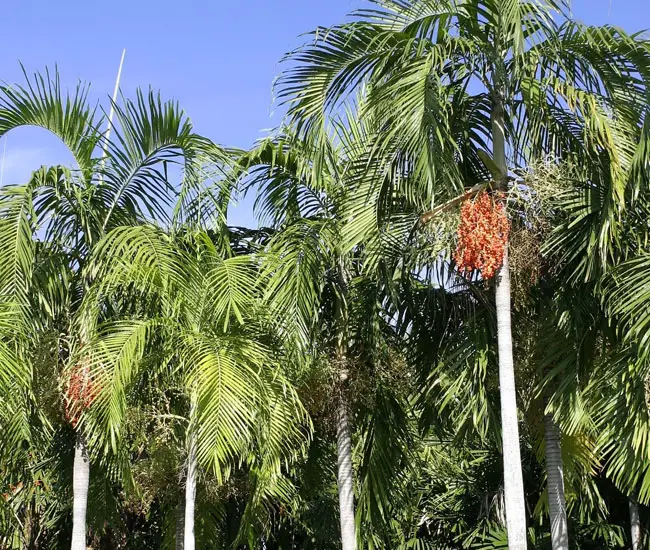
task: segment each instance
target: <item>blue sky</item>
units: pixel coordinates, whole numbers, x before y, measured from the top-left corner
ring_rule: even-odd
[[[278,61],[285,52],[300,43],[299,35],[319,25],[328,25],[343,21],[348,13],[363,4],[362,0],[189,0],[180,3],[167,0],[115,0],[108,2],[81,0],[23,0],[9,3],[2,8],[1,32],[0,81],[23,82],[19,61],[31,72],[58,64],[63,83],[72,86],[79,80],[91,82],[92,97],[105,100],[112,91],[122,48],[128,49],[120,87],[129,96],[139,86],[160,89],[165,97],[177,99],[191,118],[197,131],[222,144],[245,147],[281,121],[278,112],[273,116],[271,85],[280,68]],[[32,170],[43,164],[69,163],[67,152],[55,139],[39,129],[21,129],[0,140],[0,164],[4,155],[3,184],[24,182]],[[588,23],[620,25],[630,32],[650,27],[650,0],[573,0],[573,14]],[[231,223],[251,223],[248,204],[231,211]]]

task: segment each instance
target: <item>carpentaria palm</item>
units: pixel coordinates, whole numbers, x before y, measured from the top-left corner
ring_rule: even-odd
[[[245,463],[250,472],[253,491],[245,519],[275,494],[280,498],[287,489],[282,468],[297,456],[309,437],[309,422],[295,392],[283,374],[281,367],[282,347],[263,306],[256,255],[235,255],[204,231],[182,229],[168,233],[155,226],[140,225],[117,228],[107,234],[96,250],[97,282],[88,295],[85,308],[102,310],[118,296],[132,305],[123,309],[123,318],[102,323],[92,342],[89,363],[92,381],[100,389],[87,419],[103,445],[114,448],[122,436],[130,394],[153,368],[166,387],[179,386],[186,402],[186,448],[183,549],[195,548],[194,509],[199,464],[213,472],[220,485],[238,465]]]
[[[344,210],[361,183],[354,168],[358,155],[362,153],[366,130],[350,116],[343,116],[328,135],[319,140],[302,140],[288,127],[264,140],[241,158],[240,163],[246,169],[245,184],[257,193],[256,207],[263,221],[270,221],[274,234],[267,245],[263,273],[268,282],[266,292],[272,311],[305,367],[315,366],[331,375],[333,389],[322,389],[335,404],[336,413],[332,423],[336,428],[337,476],[341,538],[344,549],[355,548],[359,538],[372,537],[379,546],[391,528],[381,529],[380,524],[386,521],[392,504],[387,496],[388,486],[399,483],[392,475],[390,460],[379,461],[377,453],[389,450],[398,464],[407,446],[403,438],[411,434],[408,427],[395,424],[375,438],[376,423],[371,409],[364,425],[350,425],[349,415],[363,398],[351,389],[364,386],[363,378],[383,364],[390,370],[398,361],[389,349],[396,351],[398,336],[391,318],[397,315],[389,283],[391,267],[381,270],[381,252],[385,250],[378,235],[374,247],[354,249],[349,247]],[[383,393],[380,378],[368,383],[376,390],[377,406],[398,407],[406,404],[389,391]],[[361,457],[359,481],[353,473],[353,435],[358,429],[365,443]],[[359,488],[360,506],[355,515],[355,486]],[[395,417],[405,420],[406,414],[394,410]],[[396,436],[391,440],[382,439],[389,432]],[[379,452],[374,446],[383,446]]]

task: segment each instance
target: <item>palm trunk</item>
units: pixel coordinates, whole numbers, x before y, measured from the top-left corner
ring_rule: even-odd
[[[76,441],[75,447],[73,471],[73,524],[71,546],[71,550],[86,550],[86,516],[88,495],[90,468],[90,463],[86,445],[83,436],[79,434]]]
[[[495,291],[497,322],[499,371],[504,467],[504,487],[509,550],[526,550],[527,546],[525,505],[519,441],[511,325],[511,302],[508,251],[506,246],[503,264],[496,278],[496,287]],[[493,147],[494,161],[505,177],[507,173],[507,165],[505,151],[504,109],[500,101],[496,100],[493,106],[492,115]]]
[[[635,495],[628,497],[630,521],[632,550],[641,550],[641,545],[642,533],[639,509],[639,505]]]
[[[347,316],[345,302],[345,296],[347,289],[347,280],[343,258],[339,258],[338,275],[340,288],[336,303],[336,310],[338,328],[336,356],[339,372],[339,391],[337,409],[337,461],[338,465],[337,476],[342,550],[356,550],[356,531],[355,518],[351,435],[348,416],[348,407],[346,391],[346,383],[348,378],[347,363]]]
[[[194,437],[190,435],[190,440],[187,463],[187,473],[185,491],[184,535],[183,550],[195,550],[194,516],[195,512],[196,482],[197,461],[196,456],[196,447]]]
[[[184,491],[179,494],[179,500],[178,507],[176,513],[175,536],[175,550],[184,550],[184,536],[185,502],[185,497]]]
[[[546,414],[544,419],[545,425],[545,453],[547,476],[547,486],[552,547],[553,550],[568,550],[568,531],[564,487],[562,455],[561,450],[560,431],[551,414]]]
[[[350,429],[348,420],[347,401],[345,394],[345,388],[341,387],[339,398],[337,420],[337,430],[338,488],[340,511],[340,521],[342,545],[342,550],[356,550],[356,532],[354,506],[353,476],[351,438]],[[342,386],[347,376],[342,373],[341,378]]]

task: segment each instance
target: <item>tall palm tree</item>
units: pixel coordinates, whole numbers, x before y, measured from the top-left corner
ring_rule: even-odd
[[[81,314],[80,305],[92,282],[93,276],[87,269],[87,261],[103,235],[116,226],[141,223],[148,218],[170,219],[169,208],[180,194],[178,216],[196,191],[201,179],[198,173],[203,163],[221,161],[225,155],[221,149],[193,132],[191,124],[176,104],[163,102],[155,93],[138,93],[136,101],[124,101],[122,106],[114,106],[118,124],[110,142],[106,142],[100,130],[103,118],[87,99],[88,86],[79,85],[73,94],[65,94],[57,74],[52,76],[47,72],[30,77],[25,73],[26,85],[3,85],[0,89],[0,137],[16,128],[27,126],[41,127],[59,137],[72,153],[75,165],[68,169],[59,167],[38,169],[26,185],[5,187],[2,191],[0,288],[11,314],[19,317],[21,323],[3,333],[21,357],[21,374],[15,380],[32,380],[34,343],[45,330],[63,334],[58,343],[58,356],[64,370],[69,372],[78,361],[85,361],[83,350],[95,320]],[[86,509],[90,463],[87,434],[82,424],[78,425],[75,447],[72,549],[86,548]],[[180,164],[184,172],[180,187],[168,182],[166,166],[170,163]],[[24,406],[31,401],[32,389],[27,388],[21,394]],[[12,364],[9,356],[2,366],[2,372],[11,373]],[[23,331],[16,338],[16,326]]]
[[[550,370],[545,383],[547,389],[551,388],[549,406],[570,434],[582,429],[584,439],[593,441],[589,454],[595,453],[594,464],[602,462],[604,472],[627,497],[629,503],[632,545],[637,538],[635,499],[639,488],[647,487],[643,481],[649,465],[645,446],[641,443],[647,435],[648,416],[645,391],[639,381],[647,378],[647,365],[641,331],[643,316],[638,307],[645,307],[642,293],[644,272],[643,261],[647,231],[647,154],[648,130],[646,112],[640,112],[637,124],[626,128],[627,137],[619,145],[622,153],[628,160],[622,163],[616,178],[610,169],[610,159],[605,155],[595,157],[590,163],[579,168],[585,172],[566,179],[565,189],[560,191],[554,199],[553,225],[543,251],[547,264],[547,286],[553,287],[555,318],[546,347]],[[622,187],[618,209],[611,210],[617,184]],[[616,238],[601,239],[607,227]]]
[[[346,192],[341,183],[341,173],[345,159],[341,150],[337,151],[329,140],[319,149],[309,142],[300,142],[288,130],[263,141],[241,159],[240,163],[249,173],[248,187],[258,187],[258,212],[266,216],[279,231],[271,243],[266,269],[269,277],[268,293],[275,312],[293,326],[292,339],[303,352],[318,350],[310,342],[319,329],[318,318],[324,316],[323,308],[330,308],[333,336],[329,344],[335,369],[337,402],[336,429],[338,469],[337,476],[341,537],[344,550],[356,548],[357,535],[355,525],[352,441],[349,419],[348,391],[349,365],[348,286],[350,278],[350,261],[339,245],[341,227],[338,213]],[[331,295],[335,298],[333,305],[326,302]]]
[[[267,293],[273,312],[290,331],[287,336],[308,364],[325,354],[333,376],[336,436],[339,519],[342,544],[346,550],[354,549],[361,538],[359,530],[361,515],[355,508],[355,486],[359,487],[365,500],[361,514],[370,517],[372,512],[390,503],[380,495],[370,495],[370,484],[388,480],[378,470],[368,475],[366,460],[372,460],[376,440],[368,433],[366,454],[362,462],[362,481],[354,482],[352,434],[358,426],[350,425],[350,413],[356,396],[351,395],[351,388],[359,385],[360,365],[365,364],[370,370],[386,357],[381,354],[398,340],[389,318],[395,314],[394,299],[376,264],[380,257],[380,247],[353,250],[347,246],[347,221],[344,215],[346,205],[358,187],[354,166],[366,131],[351,115],[341,119],[326,139],[315,141],[300,139],[291,128],[285,128],[260,143],[239,160],[246,172],[245,185],[257,193],[256,209],[264,221],[270,222],[275,234],[268,243],[265,271],[268,281]],[[395,434],[408,432],[395,425]],[[389,463],[388,456],[381,466]]]
[[[645,442],[650,434],[648,430],[650,411],[648,405],[647,382],[650,377],[648,358],[647,308],[648,304],[647,286],[649,278],[648,266],[647,227],[648,206],[647,167],[648,122],[647,112],[636,138],[635,161],[627,174],[626,207],[620,219],[619,238],[613,243],[606,264],[594,269],[591,278],[594,283],[594,294],[599,300],[609,324],[608,346],[606,359],[597,364],[592,374],[587,397],[593,400],[594,415],[600,449],[604,459],[604,471],[627,498],[629,511],[630,547],[641,547],[643,535],[640,518],[640,503],[648,505],[650,462]],[[570,203],[568,223],[587,210],[588,198],[583,195]],[[557,237],[558,248],[572,250],[581,245],[566,238],[566,227]],[[599,223],[598,218],[583,224],[583,234]],[[598,187],[609,185],[609,178],[602,178]],[[591,200],[598,208],[601,202]]]
[[[387,164],[400,160],[401,173],[391,180],[375,177],[375,191],[359,197],[373,208],[371,197],[387,198],[388,185],[405,185],[430,209],[458,196],[460,200],[477,182],[492,180],[479,188],[508,191],[510,171],[537,156],[550,153],[560,157],[585,155],[581,145],[608,152],[616,184],[609,207],[613,211],[619,206],[623,182],[621,166],[630,162],[630,136],[625,125],[637,127],[639,106],[644,104],[650,66],[648,49],[641,36],[629,36],[618,29],[588,27],[570,20],[566,3],[553,0],[376,0],[374,7],[358,11],[352,22],[313,32],[314,39],[290,55],[291,65],[279,81],[279,97],[289,105],[289,115],[302,134],[324,135],[328,118],[358,89],[366,90],[367,99],[357,114],[380,121],[371,148],[367,171],[376,176]],[[494,286],[497,312],[506,517],[510,549],[526,548],[526,511],[521,471],[510,314],[510,276],[507,251]],[[491,177],[480,164],[477,148],[492,147]],[[604,226],[598,244],[611,238],[612,226]],[[360,223],[371,223],[356,211]],[[618,113],[616,126],[608,115]]]

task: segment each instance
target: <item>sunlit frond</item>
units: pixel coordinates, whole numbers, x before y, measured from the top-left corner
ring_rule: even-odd
[[[95,164],[93,155],[100,139],[100,127],[103,120],[96,115],[96,108],[88,104],[88,86],[80,83],[72,94],[66,93],[62,88],[57,69],[52,76],[47,69],[44,74],[35,73],[31,78],[23,67],[23,72],[26,82],[25,86],[5,83],[0,88],[0,137],[16,127],[35,126],[48,130],[61,139],[71,152],[77,165],[86,180],[90,180]]]

